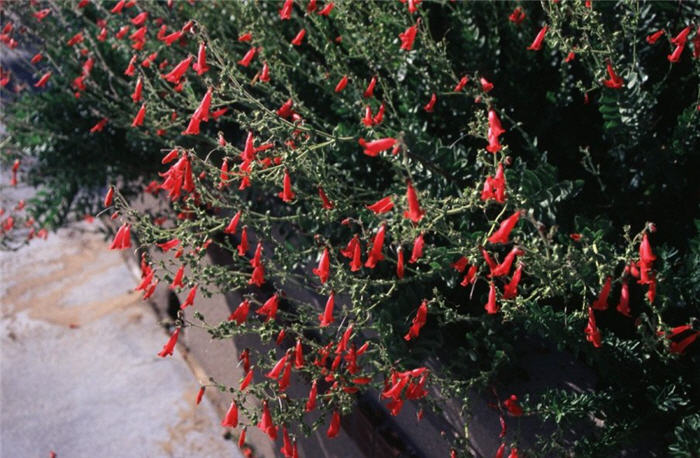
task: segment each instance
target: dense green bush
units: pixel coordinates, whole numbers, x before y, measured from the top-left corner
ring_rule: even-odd
[[[195,295],[244,290],[255,311],[276,291],[281,297],[278,319],[212,323],[185,309],[176,325],[202,327],[217,339],[255,332],[268,341],[285,332],[284,348],[300,340],[307,360],[293,371],[318,382],[325,395],[317,406],[328,412],[348,412],[361,374],[379,391],[395,387],[399,393],[389,407],[396,413],[406,397],[429,409],[439,409],[442,396],[461,403],[467,424],[472,394],[515,381],[523,346],[565,351],[595,371],[596,389],[581,394],[552,387],[543,393],[519,393],[526,415],[553,428],[529,454],[615,455],[619,449],[690,457],[698,447],[698,344],[679,349],[679,341],[694,339],[700,286],[696,186],[691,171],[699,168],[700,38],[697,3],[571,2],[548,3],[421,2],[411,14],[412,2],[336,2],[328,15],[318,14],[328,3],[291,2],[290,19],[282,19],[283,2],[144,3],[130,9],[116,1],[79,7],[61,2],[39,23],[30,10],[18,9],[14,39],[49,56],[54,71],[45,92],[19,95],[4,117],[15,153],[36,158],[37,168],[25,174],[55,193],[35,206],[36,217],[55,224],[66,211],[96,207],[101,198],[94,190],[119,182],[114,208],[124,223],[144,246],[176,239],[187,251],[180,257],[144,269],[146,294],[161,280],[172,283],[182,265],[188,269],[183,286]],[[230,388],[239,406],[247,394],[270,401],[275,424],[304,425],[306,399],[285,398],[274,380],[259,381],[284,352],[251,354],[259,376],[246,392]],[[173,213],[163,225],[129,207],[128,198],[153,178],[162,184],[161,199],[170,197]],[[379,227],[385,227],[384,256],[375,266],[351,270],[339,253],[357,233],[364,264]],[[298,289],[339,297],[331,327],[320,326],[317,306],[290,293]],[[162,77],[190,55],[195,65],[200,43],[206,44],[208,72],[186,71],[180,87]],[[264,242],[264,278],[253,288],[257,275],[246,256],[237,256],[244,226],[251,232],[249,257],[258,241]],[[202,246],[212,241],[233,255],[233,266],[201,266]],[[600,346],[588,313],[608,275],[613,283],[607,309],[593,312],[602,336]],[[429,366],[425,383],[442,395],[401,388],[400,379],[421,379],[397,373]],[[505,218],[523,210],[506,244],[489,242]],[[500,262],[519,249],[518,260],[494,281],[483,252]],[[358,140],[395,139],[386,151],[369,157]],[[148,12],[143,48],[129,37],[138,27],[127,21]],[[679,62],[670,62],[671,39],[690,26]],[[70,86],[88,58],[96,59],[83,91]],[[329,248],[330,279],[322,281],[310,271]],[[505,187],[505,199],[483,199],[484,181]],[[451,266],[463,255],[476,270],[473,283],[459,284],[469,268]],[[629,317],[615,310],[623,284],[629,285]],[[390,195],[395,208],[379,215],[365,207]],[[353,375],[351,341],[359,345],[371,341]],[[505,289],[520,262],[523,275],[515,296]],[[403,215],[412,197],[407,189],[416,189],[421,214]],[[447,435],[455,450],[467,454],[465,435]],[[421,234],[426,247],[416,263],[408,261]],[[294,198],[279,200],[285,176],[289,176]],[[545,23],[548,27],[540,50],[530,44]],[[108,39],[99,42],[99,18],[107,18]],[[237,211],[242,215],[236,230],[221,234]],[[143,83],[143,102],[131,100],[137,80]],[[383,120],[365,123],[367,106],[375,117],[383,105]],[[423,298],[427,299],[427,319],[414,318]],[[146,106],[143,126],[132,126],[142,103]],[[644,38],[662,28],[666,34],[653,45]],[[488,136],[498,127],[489,111],[501,118],[505,133]],[[253,46],[257,52],[248,67],[239,62]],[[109,118],[103,132],[88,132],[101,118]],[[510,431],[503,442],[515,448],[521,439]],[[137,56],[134,76],[123,75],[133,55]],[[64,43],[80,31],[85,40],[72,47]],[[405,254],[405,273],[396,278],[400,252]],[[247,422],[257,424],[261,412],[246,410]],[[148,68],[137,64],[156,51],[158,56]],[[197,110],[209,89],[212,107]],[[522,21],[508,19],[515,7],[525,14]],[[214,119],[199,119],[224,107],[229,110]],[[656,259],[652,264],[643,243],[651,242]],[[173,161],[161,166],[160,159],[174,148]],[[411,47],[405,40],[410,26],[417,33]],[[413,323],[419,329],[407,343],[404,337]],[[128,23],[131,29],[119,40],[114,34]],[[377,80],[371,97],[364,95],[373,76]],[[199,135],[182,133],[201,121]],[[86,196],[81,207],[70,204],[74,196]],[[319,186],[333,204],[322,206]],[[652,279],[636,281],[646,266]],[[303,28],[300,46],[289,43]],[[498,309],[492,305],[482,312],[494,292]],[[517,407],[505,405],[499,410],[518,414]],[[434,93],[436,101],[431,111],[424,109]],[[503,166],[505,182],[493,181]],[[108,12],[116,5],[126,7],[120,14]],[[347,331],[348,347],[337,339]],[[607,66],[622,79],[618,85]]]

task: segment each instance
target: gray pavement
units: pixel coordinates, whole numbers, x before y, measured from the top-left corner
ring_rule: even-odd
[[[44,240],[35,240],[17,251],[0,253],[0,458],[48,457],[53,450],[60,457],[243,457],[235,444],[224,438],[219,416],[207,398],[197,407],[194,402],[198,381],[179,352],[166,360],[155,356],[168,338],[151,307],[132,291],[136,281],[119,252],[109,251],[97,221],[76,223]]]

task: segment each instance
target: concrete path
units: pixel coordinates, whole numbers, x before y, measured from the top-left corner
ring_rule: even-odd
[[[206,399],[197,407],[194,402],[199,383],[179,352],[167,359],[156,357],[168,336],[159,324],[152,308],[132,292],[135,280],[119,252],[110,251],[96,221],[78,223],[49,236],[48,240],[36,240],[17,251],[0,253],[0,457],[49,457],[51,450],[61,457],[242,457],[235,444],[223,438],[224,430],[211,403]],[[18,188],[11,193],[23,193]]]

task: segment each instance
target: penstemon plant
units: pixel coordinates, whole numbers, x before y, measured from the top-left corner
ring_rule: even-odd
[[[653,126],[643,112],[663,90],[663,79],[647,94],[643,85],[653,72],[651,47],[665,34],[673,47],[664,61],[688,90],[698,83],[700,36],[694,6],[617,2],[476,3],[403,1],[98,2],[82,0],[10,8],[28,46],[42,48],[31,60],[37,76],[34,86],[68,94],[85,109],[80,115],[90,139],[111,136],[110,156],[119,157],[122,144],[143,166],[143,174],[115,167],[102,206],[120,225],[109,248],[143,252],[141,290],[147,300],[158,287],[186,293],[171,336],[158,356],[171,356],[182,328],[191,328],[220,340],[253,333],[277,348],[245,350],[239,357],[247,373],[238,386],[212,385],[234,396],[222,426],[257,426],[273,440],[281,438],[283,456],[296,456],[296,436],[321,427],[333,439],[360,392],[374,390],[391,415],[400,415],[405,401],[439,413],[441,402],[456,402],[468,424],[471,396],[497,386],[514,372],[518,341],[540,341],[544,347],[565,349],[596,370],[600,381],[594,393],[573,394],[553,387],[537,396],[519,392],[496,401],[503,429],[497,454],[611,454],[648,432],[656,419],[639,411],[662,412],[660,437],[675,428],[676,440],[663,439],[674,454],[693,453],[698,381],[691,371],[698,352],[683,356],[698,336],[693,300],[680,310],[671,303],[690,294],[678,291],[679,265],[670,250],[652,248],[657,226],[644,218],[617,230],[584,210],[575,198],[593,184],[603,192],[621,176],[601,169],[587,147],[572,180],[557,176],[558,159],[550,159],[538,138],[543,136],[537,108],[509,107],[518,85],[526,85],[553,106],[574,102],[584,111],[597,95],[605,126],[588,130],[590,146],[602,138],[615,144],[609,160],[622,162]],[[238,291],[244,299],[225,322],[212,323],[197,310],[197,297]],[[555,426],[556,433],[542,438],[539,450],[524,450],[506,424],[525,416]],[[132,208],[130,198],[154,168],[161,173],[145,189],[167,203],[168,211],[157,216]],[[285,395],[292,373],[309,382],[309,395],[300,399]],[[448,435],[453,456],[469,454],[467,427],[459,434]],[[680,126],[698,121],[698,100],[683,105]],[[207,265],[201,261],[213,247],[226,254],[231,263]],[[497,66],[519,66],[519,82],[498,78]],[[20,151],[27,130],[17,119],[8,121]],[[561,68],[537,82],[537,71],[555,64]],[[684,271],[692,279],[697,237]],[[172,254],[152,263],[149,248]],[[606,419],[594,435],[589,430],[594,417]],[[546,88],[546,79],[559,72],[558,87]],[[582,432],[573,440],[564,433],[575,426]],[[640,173],[636,179],[649,185],[654,176]],[[627,377],[641,387],[620,389]],[[309,413],[317,409],[324,414],[310,424]],[[11,26],[2,41],[15,40]],[[697,146],[697,131],[685,140]]]

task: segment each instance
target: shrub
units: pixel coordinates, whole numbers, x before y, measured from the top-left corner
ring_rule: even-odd
[[[700,43],[695,4],[603,2],[530,4],[433,2],[273,2],[147,3],[131,8],[123,2],[54,8],[39,22],[34,11],[16,11],[56,66],[46,93],[22,96],[14,106],[9,130],[17,150],[54,167],[37,178],[52,188],[71,183],[67,195],[122,181],[109,208],[122,222],[112,248],[129,248],[132,230],[142,246],[168,243],[177,255],[158,265],[143,262],[145,297],[162,281],[190,293],[162,355],[169,354],[181,327],[201,327],[219,340],[250,333],[281,344],[279,350],[250,353],[257,381],[244,390],[212,383],[233,393],[237,407],[249,396],[262,400],[264,409],[244,409],[247,421],[274,436],[272,425],[301,425],[292,435],[330,423],[328,436],[335,435],[338,415],[349,412],[357,392],[375,388],[395,416],[407,399],[434,411],[445,398],[462,405],[466,422],[473,393],[506,386],[516,371],[523,344],[567,351],[596,372],[596,390],[579,394],[552,387],[543,393],[498,399],[498,409],[509,423],[524,414],[554,428],[541,442],[540,454],[606,455],[649,438],[651,446],[682,456],[697,448],[697,377],[696,312],[698,241],[692,198],[692,169],[698,167],[698,103],[686,95],[697,93]],[[233,291],[243,292],[246,299],[228,322],[210,323],[196,310],[197,296]],[[173,208],[166,220],[131,209],[128,199],[159,166],[163,172],[153,190]],[[282,395],[291,371],[314,383],[323,417],[307,425],[307,400]],[[211,243],[232,256],[232,265],[206,266],[200,261]],[[456,453],[467,452],[467,433],[447,435]],[[46,120],[47,136],[22,128],[25,119]],[[103,118],[108,120],[102,132],[84,133]],[[519,439],[508,433],[503,442],[516,450]],[[103,151],[105,136],[118,152]],[[644,40],[658,29],[666,38]],[[60,102],[65,117],[52,116]],[[77,164],[95,164],[96,173]]]

